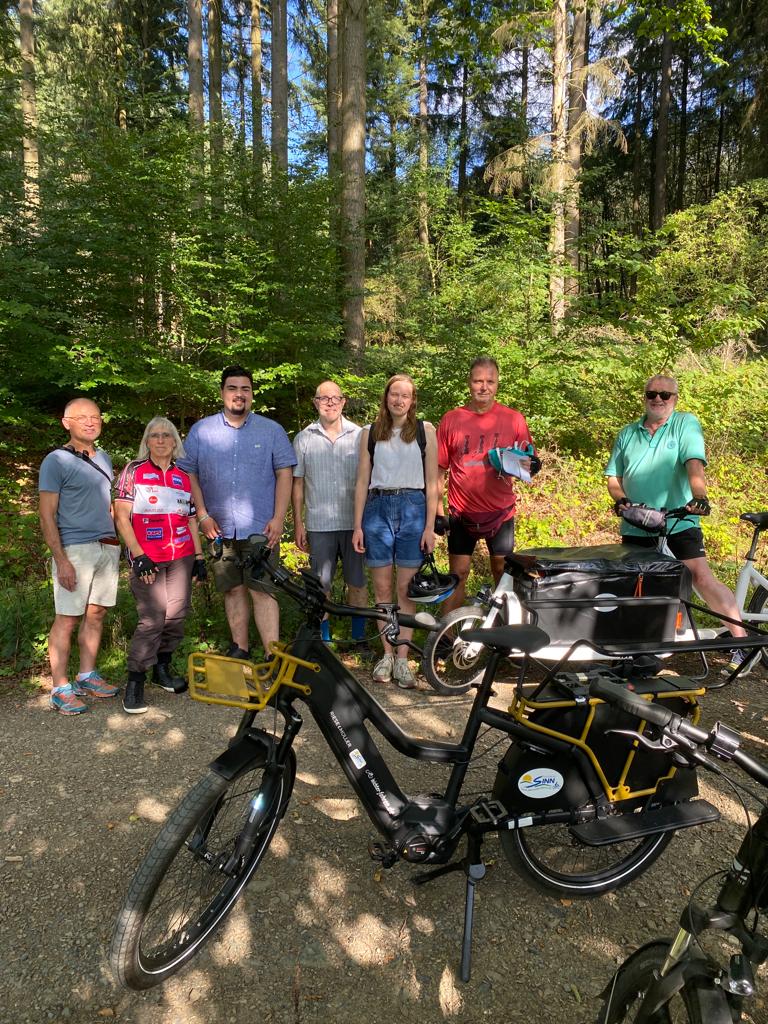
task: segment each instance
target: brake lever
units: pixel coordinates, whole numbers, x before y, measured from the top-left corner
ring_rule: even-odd
[[[680,742],[674,741],[663,735],[660,740],[651,740],[644,734],[632,730],[614,729],[610,729],[605,731],[605,735],[622,735],[630,738],[638,742],[647,749],[667,753],[678,748]]]

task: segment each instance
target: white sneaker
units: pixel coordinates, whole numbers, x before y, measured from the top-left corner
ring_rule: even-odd
[[[400,688],[405,689],[412,689],[417,687],[416,679],[412,673],[406,658],[396,658],[394,664],[394,678]]]
[[[394,657],[390,654],[386,654],[375,664],[372,675],[375,681],[384,683],[392,681],[394,662]]]

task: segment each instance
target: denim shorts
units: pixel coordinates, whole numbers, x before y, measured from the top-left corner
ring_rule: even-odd
[[[413,489],[396,494],[368,494],[362,522],[366,551],[365,561],[368,567],[373,568],[388,566],[393,564],[407,568],[418,568],[423,559],[420,543],[425,526],[426,516],[426,503],[423,491]]]

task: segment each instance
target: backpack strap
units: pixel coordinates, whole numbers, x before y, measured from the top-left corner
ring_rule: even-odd
[[[93,460],[85,452],[81,453],[70,446],[62,445],[55,450],[65,451],[89,465],[103,476],[109,483],[111,488],[113,482],[106,472]]]

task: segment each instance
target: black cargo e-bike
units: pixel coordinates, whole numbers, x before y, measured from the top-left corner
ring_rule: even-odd
[[[316,577],[268,564],[265,538],[252,538],[249,569],[264,574],[301,606],[305,620],[290,645],[275,645],[272,659],[264,665],[203,653],[190,656],[190,694],[199,701],[236,707],[244,712],[235,737],[170,815],[135,873],[116,924],[111,951],[111,963],[122,985],[142,990],[160,983],[189,963],[222,923],[264,858],[289,804],[296,774],[295,740],[303,724],[298,705],[304,703],[380,836],[368,845],[372,859],[389,868],[402,859],[426,868],[416,879],[420,883],[458,869],[466,875],[466,901],[461,960],[461,979],[469,979],[475,884],[486,874],[480,849],[487,834],[498,833],[507,859],[534,886],[568,896],[592,896],[620,887],[649,868],[677,830],[717,819],[718,811],[697,795],[695,769],[678,769],[665,751],[648,751],[635,741],[610,730],[643,730],[640,720],[589,695],[586,680],[561,665],[530,680],[533,655],[550,642],[547,634],[534,625],[506,625],[465,634],[468,642],[485,644],[491,653],[458,743],[408,736],[321,639],[320,626],[324,615],[362,615],[382,623],[388,642],[397,645],[400,625],[438,629],[432,616],[402,614],[391,604],[364,610],[328,602]],[[447,778],[440,793],[404,793],[372,736],[372,730],[405,757],[446,766]],[[681,677],[657,676],[633,680],[637,691],[696,722],[698,684]],[[490,729],[509,740],[494,777],[481,796],[462,794],[481,731]],[[505,711],[490,705],[495,670],[514,650],[520,658],[512,705]]]

